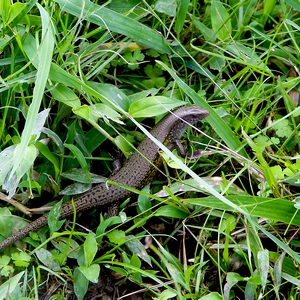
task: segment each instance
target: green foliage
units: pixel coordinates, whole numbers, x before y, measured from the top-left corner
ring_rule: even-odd
[[[232,33],[232,27],[230,19],[228,12],[224,6],[221,2],[217,0],[213,0],[211,4],[211,22],[213,30],[216,34],[216,37],[222,41],[229,39]]]
[[[299,225],[299,178],[300,170],[299,147],[299,19],[300,7],[298,1],[251,0],[237,1],[161,1],[115,0],[104,2],[84,0],[79,6],[77,0],[45,1],[39,5],[35,0],[21,2],[2,0],[0,4],[0,172],[1,200],[8,202],[8,206],[0,208],[0,229],[1,241],[29,223],[21,217],[34,212],[23,206],[39,207],[63,196],[51,210],[47,226],[19,241],[0,254],[0,298],[21,299],[37,299],[43,296],[55,299],[68,299],[68,290],[72,285],[77,299],[91,298],[104,292],[96,290],[108,278],[119,283],[117,293],[123,296],[145,288],[145,298],[160,299],[267,299],[296,298],[300,284],[297,266],[300,262],[298,241],[295,233]],[[74,215],[72,224],[59,220],[61,205],[106,179],[113,171],[112,161],[118,151],[128,157],[147,132],[140,124],[149,129],[169,110],[191,103],[210,110],[210,116],[203,121],[201,129],[206,135],[199,133],[198,128],[189,129],[182,140],[188,140],[187,157],[181,158],[161,146],[166,164],[162,171],[168,175],[168,181],[161,174],[138,194],[120,205],[121,211],[117,216],[109,217],[94,210]],[[52,295],[46,294],[53,279],[61,284]],[[13,198],[9,203],[6,194]]]

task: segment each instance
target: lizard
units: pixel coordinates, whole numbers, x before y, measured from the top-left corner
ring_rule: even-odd
[[[134,153],[129,156],[124,165],[117,173],[108,177],[109,181],[121,184],[136,189],[141,189],[151,182],[162,162],[162,158],[160,154],[160,147],[148,137],[146,136],[139,145]],[[177,109],[164,117],[161,121],[156,124],[150,132],[152,136],[165,145],[171,150],[175,147],[180,148],[181,145],[179,140],[183,132],[191,125],[196,123],[209,115],[209,111],[198,106],[184,106]],[[110,185],[105,182],[96,185],[73,201],[77,213],[95,207],[106,205],[110,205],[114,203],[132,196],[132,192],[117,185]],[[22,229],[18,230],[11,236],[0,242],[0,250],[3,249],[24,237],[29,233],[47,225],[49,213],[47,213],[37,219]],[[70,216],[74,213],[72,202],[67,202],[62,207],[60,215],[60,219]]]

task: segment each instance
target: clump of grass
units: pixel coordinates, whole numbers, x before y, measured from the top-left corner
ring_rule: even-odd
[[[103,179],[94,175],[108,176],[112,171],[112,155],[119,151],[127,157],[142,137],[137,128],[143,129],[140,124],[151,127],[166,111],[190,102],[211,111],[201,128],[193,128],[185,135],[190,153],[185,161],[173,153],[166,153],[174,160],[165,166],[167,177],[159,175],[153,183],[128,202],[121,204],[121,213],[109,219],[95,210],[80,216],[74,215],[72,224],[62,228],[64,221],[58,221],[61,201],[54,206],[49,216],[49,225],[5,250],[0,257],[1,299],[10,294],[11,299],[47,297],[69,298],[75,293],[78,299],[91,298],[97,294],[119,292],[118,296],[139,293],[154,299],[268,299],[297,298],[299,285],[297,266],[300,262],[297,235],[299,223],[298,209],[299,153],[298,123],[299,116],[298,101],[299,5],[291,1],[236,1],[222,2],[214,0],[201,4],[196,1],[158,1],[153,5],[145,1],[113,1],[101,4],[88,1],[60,0],[44,2],[41,6],[33,1],[13,3],[6,0],[0,2],[1,37],[0,44],[1,83],[0,88],[0,181],[2,191],[23,205],[23,212],[32,213],[27,207],[40,207],[55,198],[67,201]],[[0,233],[3,239],[25,225],[23,215],[11,200],[9,206],[0,207]],[[1,199],[8,201],[3,193]]]

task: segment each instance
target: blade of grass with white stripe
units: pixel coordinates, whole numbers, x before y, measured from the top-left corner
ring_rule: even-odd
[[[82,18],[99,26],[107,29],[112,32],[120,33],[132,39],[139,44],[151,49],[155,49],[163,53],[172,54],[167,41],[162,37],[162,35],[134,19],[128,17],[112,10],[85,0],[81,1],[75,0],[54,0],[60,5],[62,10],[67,12],[81,19]]]
[[[10,173],[10,178],[15,177],[17,170],[22,162],[32,135],[43,96],[46,83],[48,78],[54,45],[54,39],[53,30],[50,18],[48,14],[43,7],[37,4],[41,15],[42,25],[42,37],[40,45],[38,49],[39,65],[37,70],[36,81],[35,87],[33,91],[33,97],[31,105],[29,107],[28,113],[25,124],[22,134],[20,144],[16,148],[13,154],[13,165],[12,169]],[[9,195],[12,196],[18,182],[15,182],[14,187],[9,189]],[[22,174],[19,173],[17,177],[17,181],[19,181],[26,171],[23,170]]]

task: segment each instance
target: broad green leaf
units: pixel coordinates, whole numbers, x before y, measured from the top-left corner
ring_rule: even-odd
[[[253,276],[249,278],[252,280],[248,280],[247,284],[246,282],[245,293],[245,299],[255,299],[256,286],[260,285],[259,284],[259,278],[256,277],[258,276]],[[255,284],[253,283],[254,281],[255,283]]]
[[[36,249],[35,253],[40,261],[46,266],[50,269],[57,272],[61,270],[60,267],[59,263],[56,260],[52,254],[52,253],[45,249],[42,248],[37,250]]]
[[[12,291],[16,288],[19,283],[20,280],[24,274],[24,271],[17,274],[11,278],[1,284],[0,289],[0,299],[7,299],[7,296],[11,294]]]
[[[68,185],[66,188],[62,189],[59,193],[59,195],[72,195],[70,196],[78,195],[84,193],[88,191],[92,188],[92,184],[90,183],[82,183],[76,182],[76,183]]]
[[[13,145],[6,148],[1,152],[0,153],[0,185],[2,185],[7,178],[10,171],[13,165],[13,154],[17,145]]]
[[[13,38],[13,36],[12,36],[4,35],[6,36],[2,36],[0,40],[0,51],[4,51],[3,50],[9,43]],[[6,83],[8,88],[8,86],[9,86],[7,81]]]
[[[154,215],[157,216],[168,217],[182,219],[186,218],[188,215],[188,214],[179,209],[175,207],[169,206],[171,205],[167,205],[161,207],[156,211]]]
[[[217,57],[212,57],[209,61],[209,65],[211,69],[219,71],[220,69],[221,71],[223,67],[224,67],[226,63],[226,59],[225,58]]]
[[[163,114],[164,112],[168,112],[168,111],[180,106],[185,105],[185,102],[180,100],[166,97],[162,96],[149,96],[151,97],[144,98],[134,102],[130,107],[129,109],[129,113],[132,117],[137,118],[141,118],[157,116]]]
[[[27,4],[22,3],[18,2],[14,3],[11,7],[10,12],[10,17],[7,23],[9,24],[10,23],[20,15],[24,10],[25,9],[26,9]]]
[[[176,15],[177,7],[177,1],[175,0],[157,0],[155,4],[154,8],[157,12],[165,14],[172,17]]]
[[[19,7],[14,8],[12,9],[12,13],[14,16],[13,21],[10,25],[12,29],[13,28],[18,24],[22,24],[22,23],[30,25],[31,24],[36,23],[34,24],[40,25],[41,21],[41,18],[38,16],[29,15],[28,12],[32,9],[34,5],[36,5],[37,0],[29,0],[25,1],[21,11],[19,11]],[[37,23],[36,21],[34,22],[34,20],[37,20]],[[20,2],[16,2],[15,4],[18,3]],[[1,3],[2,1],[2,0],[0,1]]]
[[[113,103],[117,105],[117,107],[121,107],[123,110],[128,111],[129,106],[130,102],[127,95],[120,89],[117,87],[111,84],[90,82],[90,86],[97,92],[100,94],[111,103]]]
[[[33,144],[26,146],[24,150],[20,150],[21,146],[21,143],[14,145],[7,148],[0,153],[0,184],[3,184],[3,188],[9,192],[9,195],[15,191],[20,180],[24,175],[31,167],[37,155],[37,150]],[[30,142],[37,140],[44,128],[44,124],[47,117],[49,113],[49,109],[46,109],[37,114],[36,120],[32,129]],[[22,159],[16,169],[14,174],[10,178],[9,176],[10,172],[13,168],[16,160],[21,154],[22,151]]]
[[[74,291],[78,300],[83,300],[88,288],[89,282],[89,281],[86,277],[79,269],[80,268],[76,268],[74,272],[74,278],[73,276],[74,286]]]
[[[266,286],[269,273],[269,268],[270,264],[269,257],[269,251],[267,250],[262,250],[260,251],[259,251],[257,256],[259,273],[260,273],[260,277],[263,289],[264,290]]]
[[[272,145],[272,141],[269,138],[269,137],[263,135],[259,135],[259,136],[253,139],[253,140],[257,146],[260,152],[263,153],[268,146]]]
[[[14,232],[15,229],[20,229],[25,227],[25,226],[29,224],[23,219],[17,216],[12,215],[11,211],[8,208],[4,207],[0,209],[0,234],[5,237],[11,236]]]
[[[23,157],[22,161],[20,161],[19,165],[16,169],[16,174],[19,179],[23,178],[22,177],[29,169],[33,164],[34,161],[37,155],[37,151],[36,147],[33,144],[26,146],[23,152]],[[13,153],[14,158],[18,157],[20,154],[21,143],[20,145],[19,143],[15,149],[14,154]]]
[[[9,256],[5,255],[1,255],[0,260],[0,275],[5,277],[9,277],[10,275],[14,273],[14,269],[10,264],[11,258]],[[1,291],[1,287],[0,289]]]
[[[136,238],[132,235],[128,235],[130,236],[127,236],[127,240],[126,245],[132,253],[136,255],[142,259],[146,262],[151,266],[152,266],[151,261],[151,259],[146,250],[144,245]],[[138,267],[140,266],[140,261],[137,259],[135,259],[136,263],[135,266]]]
[[[224,293],[225,299],[230,299],[230,292],[231,288],[235,285],[240,281],[244,281],[244,278],[238,274],[234,272],[228,272],[226,278],[226,283],[224,287]]]
[[[113,109],[110,107],[106,105],[101,103],[98,103],[90,107],[91,111],[91,116],[95,121],[99,119],[99,118],[103,118],[103,119],[107,118],[115,122],[121,124],[125,124],[119,119],[121,119],[121,115]]]
[[[42,154],[52,163],[55,171],[55,178],[57,178],[59,174],[60,169],[59,168],[59,163],[55,156],[53,154],[48,147],[44,144],[38,141],[36,142],[36,146],[40,152]]]
[[[230,183],[226,183],[222,177],[201,177],[209,186],[213,188],[220,193],[223,192],[226,188],[227,194],[247,195],[247,193],[243,191],[235,184]],[[205,188],[198,183],[194,178],[189,178],[189,179],[178,181],[180,182],[175,182],[171,184],[168,188],[171,192],[173,194],[194,191],[201,191],[208,192]],[[166,189],[165,189],[155,194],[155,195],[159,197],[166,197],[170,196]]]
[[[123,95],[125,93],[114,93],[115,90],[120,91],[119,89],[108,84],[92,84],[90,85],[85,83],[78,78],[72,75],[64,70],[59,66],[52,63],[50,69],[49,78],[55,82],[57,82],[67,86],[75,88],[78,92],[84,91],[90,96],[100,100],[106,104],[117,109],[125,108],[126,112],[129,105],[129,101],[127,104],[126,97],[124,100]],[[77,111],[76,109],[76,114],[81,114],[86,120],[91,121],[90,112],[88,105],[83,105]],[[102,128],[97,127],[98,131]],[[105,132],[100,131],[106,136]],[[97,124],[92,124],[95,126]],[[75,112],[75,108],[73,111]]]
[[[114,140],[115,145],[120,149],[125,156],[126,157],[128,157],[134,150],[132,146],[132,144],[134,141],[134,139],[132,135],[128,134],[126,135],[118,135]]]
[[[88,267],[91,265],[98,250],[98,248],[96,240],[94,234],[91,232],[90,232],[87,237],[84,243],[85,264],[86,267]]]
[[[37,114],[37,115],[32,133],[31,141],[37,141],[37,140],[40,136],[41,132],[44,130],[44,126],[47,118],[50,112],[50,109],[45,109],[43,110]]]
[[[151,214],[151,208],[152,206],[149,197],[145,195],[141,194],[139,195],[138,196],[138,207],[139,211],[143,213],[144,216]],[[150,192],[150,186],[148,185],[141,190],[144,192],[149,194]]]
[[[93,264],[88,267],[84,266],[80,266],[79,269],[86,278],[90,281],[94,283],[98,283],[100,274],[100,266],[97,264]]]
[[[231,232],[235,229],[236,225],[237,222],[235,217],[234,216],[230,216],[227,218],[223,218],[220,223],[219,226],[219,230],[223,232]]]
[[[52,240],[51,242],[55,247],[57,249],[61,252],[59,253],[64,253],[60,256],[59,254],[58,257],[60,260],[63,255],[63,258],[65,258],[65,253],[63,252],[67,251],[67,257],[70,258],[74,259],[78,259],[79,252],[81,249],[78,243],[73,239],[70,240],[69,236],[64,237],[62,236]]]
[[[96,233],[97,240],[99,244],[102,240],[105,232],[108,227],[113,225],[122,224],[123,222],[123,220],[118,216],[113,216],[115,217],[111,217],[101,222],[97,228]]]
[[[290,125],[288,120],[286,119],[282,119],[284,120],[280,120],[280,122],[273,126],[273,129],[276,130],[276,135],[281,138],[286,137],[288,137],[292,135],[293,133],[293,131]]]
[[[26,56],[28,57],[34,67],[37,69],[39,68],[40,60],[40,54],[37,52],[43,50],[38,48],[39,46],[39,41],[37,41],[35,37],[32,34],[28,33],[25,38],[23,43],[23,47],[25,51]],[[48,53],[43,52],[44,55]]]
[[[4,23],[5,26],[8,21],[10,16],[11,5],[12,6],[10,1],[8,0],[4,0],[0,1],[0,14],[1,18]]]
[[[85,158],[79,148],[72,144],[64,144],[64,146],[70,150],[76,158],[81,166],[87,178],[89,178],[89,171],[87,162]]]
[[[85,176],[84,171],[83,173],[82,169],[72,169],[61,174],[62,177],[75,181],[83,183],[101,183],[106,181],[107,179],[107,178],[93,173],[89,173],[90,180],[88,180]]]
[[[130,259],[130,264],[136,267],[137,268],[141,268],[141,262],[138,256],[134,254],[133,254]],[[134,281],[139,284],[142,284],[143,282],[141,274],[139,272],[135,272],[131,275]],[[148,256],[146,252],[144,249],[144,251],[147,257]],[[148,257],[149,259],[150,261],[150,258]]]
[[[118,230],[114,230],[110,232],[107,235],[107,236],[112,243],[120,245],[121,244],[125,243],[127,241],[126,236],[124,232],[125,231]]]
[[[228,272],[227,276],[226,277],[226,281],[231,283],[235,283],[234,284],[240,281],[244,281],[244,278],[240,275],[237,273],[232,272]]]
[[[91,106],[85,105],[83,105],[75,109],[73,109],[74,114],[75,114],[91,123],[93,125],[95,125],[99,118],[106,119],[110,119],[115,122],[120,124],[124,124],[123,123],[120,119],[121,119],[121,115],[111,108],[105,104],[104,104],[99,103]]]
[[[153,298],[153,300],[164,300],[169,299],[173,298],[172,299],[176,298],[177,295],[178,294],[173,291],[167,289],[165,290],[157,297]]]
[[[64,220],[59,220],[59,216],[61,211],[62,203],[62,201],[59,201],[53,206],[49,213],[48,222],[49,227],[51,234],[52,234],[57,231],[61,228],[64,222]]]
[[[217,292],[212,292],[208,294],[198,299],[201,300],[223,300],[223,297]]]
[[[63,103],[75,109],[79,108],[81,104],[80,100],[79,99],[75,93],[70,89],[64,85],[62,84],[58,84],[52,89],[50,91],[54,99]]]
[[[215,33],[216,37],[222,41],[229,39],[231,35],[232,30],[230,17],[226,9],[222,3],[220,1],[216,0],[212,0],[211,7],[211,17],[212,27]]]

